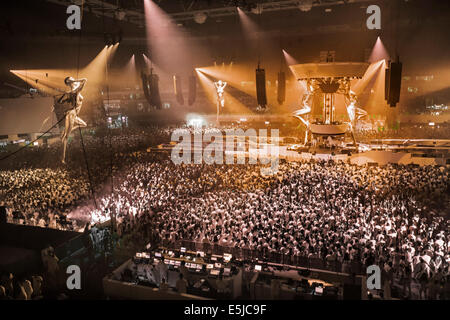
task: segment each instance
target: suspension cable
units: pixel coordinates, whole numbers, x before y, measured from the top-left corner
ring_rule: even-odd
[[[83,137],[81,129],[81,126],[78,126],[80,137],[80,142],[82,149],[88,176],[91,192],[95,207],[98,211],[97,200],[96,202],[95,192],[92,181],[92,178],[88,161]],[[81,51],[80,53],[81,46],[82,32],[82,28],[80,28],[79,33],[78,49],[77,62],[77,80],[79,76],[80,63],[80,59]],[[81,21],[83,20],[84,4],[84,2],[82,2],[81,13],[81,18],[80,16]]]

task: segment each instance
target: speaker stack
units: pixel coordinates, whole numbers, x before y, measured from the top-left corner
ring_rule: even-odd
[[[141,75],[144,94],[150,106],[157,109],[161,109],[162,106],[161,101],[159,89],[159,79],[158,75],[151,73],[150,75],[146,75],[143,71]]]
[[[143,72],[141,72],[142,86],[143,86],[144,96],[145,96],[147,101],[150,103],[149,86],[147,75]]]
[[[395,107],[399,101],[400,97],[401,84],[402,72],[402,62],[391,62],[390,60],[388,68],[385,71],[385,99],[391,107]]]
[[[176,97],[177,101],[180,105],[182,105],[184,104],[184,100],[182,92],[181,81],[181,77],[177,75],[175,75],[174,77],[173,75],[174,87],[174,93]]]
[[[278,77],[277,96],[277,100],[280,106],[281,105],[283,104],[285,100],[286,86],[286,82],[285,73],[281,71],[278,73]]]
[[[150,105],[155,108],[159,110],[163,107],[162,106],[159,89],[159,76],[156,74],[151,73],[149,76],[149,81],[148,79],[150,91],[149,93],[150,99]]]
[[[197,79],[196,76],[193,75],[189,77],[189,91],[188,100],[188,104],[191,105],[195,102],[196,98]]]
[[[267,103],[266,91],[265,80],[265,70],[258,67],[256,70],[256,85],[257,97],[258,109],[266,109]]]

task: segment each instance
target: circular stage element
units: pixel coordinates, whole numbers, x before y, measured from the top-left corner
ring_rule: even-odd
[[[321,135],[340,135],[345,134],[348,130],[348,125],[349,124],[346,123],[342,124],[310,124],[310,127],[311,133]]]
[[[297,80],[316,79],[325,79],[330,78],[334,79],[347,78],[362,78],[369,65],[368,63],[346,62],[333,62],[329,63],[312,63],[292,65],[291,64],[290,68],[294,74]]]

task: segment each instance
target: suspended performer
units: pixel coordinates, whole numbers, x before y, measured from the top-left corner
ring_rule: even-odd
[[[61,135],[61,139],[63,146],[62,163],[65,163],[66,152],[69,135],[70,135],[72,131],[80,127],[86,127],[87,125],[82,119],[78,117],[80,111],[82,106],[83,97],[80,93],[84,87],[87,81],[86,78],[76,80],[72,77],[67,77],[64,81],[66,85],[70,88],[70,91],[65,93],[58,99],[55,101],[59,104],[65,104],[70,107],[65,113],[65,125],[64,130]]]
[[[218,80],[217,82],[214,82],[216,89],[218,104],[220,104],[221,107],[224,107],[225,100],[224,97],[224,90],[227,84],[227,82],[223,82],[222,80]]]

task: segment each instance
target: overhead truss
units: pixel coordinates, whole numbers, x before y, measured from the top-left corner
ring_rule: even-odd
[[[140,11],[121,8],[117,5],[105,1],[97,0],[84,0],[84,11],[87,12],[102,16],[103,15],[110,18],[117,18],[117,14],[120,10],[125,13],[125,21],[135,24],[141,27],[145,26],[145,17],[144,13]],[[237,6],[230,6],[219,8],[199,10],[189,10],[194,6],[195,0],[193,0],[184,7],[185,11],[176,13],[168,14],[176,21],[181,21],[192,20],[197,13],[204,13],[210,18],[237,15]],[[287,0],[283,1],[274,1],[260,2],[259,5],[263,12],[287,10],[299,10],[299,5],[304,4],[306,0]],[[350,3],[360,3],[369,2],[369,0],[312,0],[311,7],[318,7],[340,5]],[[78,1],[60,0],[47,0],[47,2],[53,3],[66,6],[70,3],[75,3]]]

